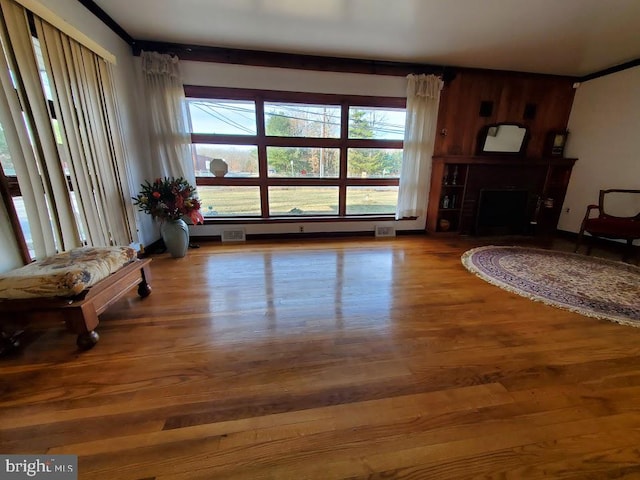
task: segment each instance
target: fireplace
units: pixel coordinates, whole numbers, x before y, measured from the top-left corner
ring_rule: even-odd
[[[476,235],[498,235],[521,234],[529,233],[532,216],[530,210],[530,196],[528,190],[520,189],[481,189],[479,199],[475,230]]]
[[[426,224],[428,233],[457,233],[465,235],[518,234],[552,235],[555,231],[563,204],[572,169],[576,159],[564,158],[529,158],[521,156],[504,155],[452,156],[434,156]],[[483,208],[479,206],[481,195],[487,204]],[[544,204],[537,207],[541,198]]]

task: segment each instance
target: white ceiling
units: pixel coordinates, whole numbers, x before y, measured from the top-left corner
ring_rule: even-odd
[[[581,76],[640,58],[640,0],[168,0],[94,0],[97,4],[136,40],[150,40],[198,45],[376,60],[434,64]]]

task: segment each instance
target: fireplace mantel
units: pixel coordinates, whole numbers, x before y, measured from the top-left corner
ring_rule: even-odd
[[[504,154],[502,155],[476,155],[472,156],[458,155],[434,156],[433,161],[434,167],[436,163],[451,164],[480,165],[503,165],[508,166],[531,165],[542,165],[546,166],[551,165],[573,165],[577,159],[573,158],[557,157],[535,157],[515,156],[511,154]]]
[[[552,233],[556,228],[572,169],[576,159],[555,157],[537,158],[509,155],[479,155],[477,156],[434,156],[427,219],[427,231],[431,233],[450,232],[465,234],[475,234],[480,191],[490,189],[528,190],[530,199],[527,215],[538,233]]]

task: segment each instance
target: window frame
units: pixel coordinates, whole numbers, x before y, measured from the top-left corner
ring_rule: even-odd
[[[284,222],[305,220],[330,221],[350,221],[394,218],[394,214],[346,214],[347,187],[354,186],[399,186],[399,178],[356,178],[347,176],[347,156],[349,148],[394,149],[403,149],[403,140],[371,139],[349,139],[349,107],[368,107],[406,109],[406,98],[312,93],[186,85],[184,89],[186,99],[247,100],[254,101],[256,110],[256,135],[236,135],[191,133],[191,144],[253,145],[257,146],[258,156],[258,177],[196,177],[196,186],[258,186],[260,190],[261,215],[249,217],[231,216],[221,218],[205,217],[205,223],[231,222],[241,220],[245,223],[262,223],[267,220]],[[333,138],[267,136],[265,132],[264,102],[299,103],[309,105],[324,105],[339,106],[341,114],[340,137]],[[339,175],[334,178],[269,177],[267,163],[267,147],[294,147],[335,148],[339,149]],[[274,186],[338,186],[338,214],[318,217],[303,215],[286,216],[269,214],[269,204],[268,189]]]

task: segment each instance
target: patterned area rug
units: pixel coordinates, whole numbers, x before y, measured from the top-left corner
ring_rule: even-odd
[[[527,298],[588,316],[613,321],[621,324],[640,327],[640,267],[593,257],[556,251],[519,247],[488,246],[471,249],[462,255],[462,263],[469,270],[487,282]]]

